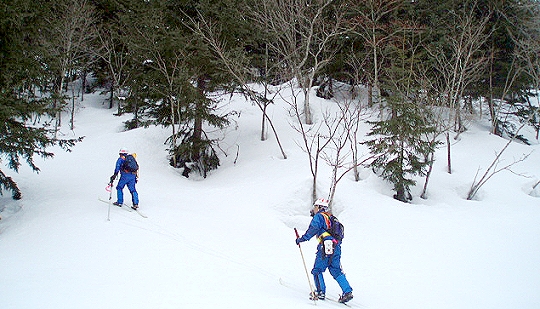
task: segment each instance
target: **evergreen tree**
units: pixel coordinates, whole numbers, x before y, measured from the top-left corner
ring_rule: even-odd
[[[36,89],[45,89],[47,85],[43,83],[46,74],[44,66],[38,62],[41,56],[36,34],[40,7],[39,3],[32,1],[7,1],[0,3],[0,162],[5,160],[8,167],[17,173],[23,159],[35,172],[39,172],[39,168],[34,163],[34,154],[47,158],[52,157],[53,153],[46,150],[49,146],[58,145],[68,150],[77,140],[60,140],[53,137],[54,130],[49,127],[47,123],[39,126],[30,122],[39,123],[39,120],[55,113],[51,106],[51,98],[36,93]],[[3,190],[11,191],[13,199],[22,198],[22,193],[13,178],[0,169],[0,195]]]
[[[219,167],[219,159],[214,149],[216,141],[205,133],[205,125],[219,128],[228,123],[225,115],[217,115],[217,102],[208,95],[224,85],[222,73],[206,47],[183,24],[186,12],[196,19],[199,5],[196,1],[170,2],[139,1],[133,0],[120,16],[124,26],[125,41],[132,56],[134,65],[129,84],[130,93],[129,104],[137,103],[137,117],[144,117],[143,124],[160,124],[172,128],[172,134],[167,141],[170,146],[169,150],[171,166],[184,169],[184,175],[188,176],[190,170],[195,169],[205,178],[209,170]]]
[[[390,110],[388,119],[368,123],[372,125],[372,129],[367,135],[374,138],[363,143],[369,147],[370,151],[376,158],[370,165],[380,172],[382,177],[393,184],[395,193],[394,198],[403,202],[411,201],[410,187],[417,183],[411,176],[418,175],[424,175],[425,169],[429,163],[426,159],[435,150],[433,144],[423,139],[425,135],[434,132],[433,128],[422,115],[426,112],[412,102],[403,98],[392,98],[387,102]]]
[[[521,45],[517,42],[531,34],[537,37],[532,40],[538,40],[538,36],[533,34],[538,32],[539,9],[540,5],[536,0],[520,1],[516,0],[508,1],[500,1],[490,0],[493,2],[494,12],[492,20],[492,25],[494,30],[486,49],[489,53],[489,75],[483,80],[489,80],[489,83],[479,83],[476,89],[487,99],[492,125],[492,133],[502,136],[514,136],[517,127],[509,115],[514,115],[526,121],[535,108],[531,109],[527,102],[528,98],[534,96],[530,91],[536,87],[534,78],[527,74],[527,64],[522,61],[523,54],[530,47]],[[516,136],[524,142],[529,142],[521,136]]]
[[[432,158],[431,154],[435,151],[436,144],[425,137],[435,132],[435,126],[428,121],[431,117],[428,109],[424,104],[422,69],[420,64],[424,62],[427,54],[421,49],[423,29],[420,25],[410,21],[401,31],[395,34],[386,48],[391,61],[389,67],[385,68],[383,83],[382,84],[388,93],[385,100],[387,110],[382,110],[383,115],[379,121],[367,122],[372,125],[372,129],[367,135],[374,138],[363,143],[370,147],[370,152],[375,158],[371,165],[375,169],[380,171],[383,178],[394,184],[395,198],[403,202],[411,201],[410,187],[417,183],[411,176],[424,175],[429,164],[428,158]]]

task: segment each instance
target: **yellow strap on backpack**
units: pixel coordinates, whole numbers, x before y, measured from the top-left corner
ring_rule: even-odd
[[[139,175],[140,165],[139,168],[136,172],[135,174],[138,179]],[[135,153],[130,154],[136,159],[137,159],[137,154]]]
[[[325,212],[321,212],[321,214],[325,220],[326,226],[327,226],[327,230],[331,228],[331,223],[330,216],[329,214]],[[319,235],[318,240],[321,244],[322,243],[325,237],[331,236],[332,235],[328,232],[326,231]]]

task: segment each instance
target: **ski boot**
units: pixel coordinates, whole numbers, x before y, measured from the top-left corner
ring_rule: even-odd
[[[324,300],[325,298],[325,292],[319,292],[315,291],[315,292],[310,293],[310,300]]]
[[[338,301],[340,303],[345,303],[351,300],[352,298],[353,300],[353,296],[352,292],[347,292],[349,293],[346,293],[340,296],[340,297]]]

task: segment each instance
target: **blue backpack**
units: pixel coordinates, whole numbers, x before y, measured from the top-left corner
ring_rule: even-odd
[[[339,242],[341,242],[344,237],[344,228],[343,223],[339,222],[338,218],[331,214],[327,213],[323,213],[323,217],[324,216],[329,219],[327,220],[330,222],[330,226],[328,230],[327,231],[331,236]]]
[[[125,159],[122,165],[122,170],[123,170],[130,173],[135,173],[138,171],[139,167],[139,166],[134,156],[130,154],[128,154]]]

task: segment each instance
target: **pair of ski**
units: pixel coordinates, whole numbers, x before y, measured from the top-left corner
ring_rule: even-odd
[[[329,302],[341,305],[344,305],[348,307],[352,308],[351,304],[349,303],[345,303],[339,302],[339,300],[332,297],[326,296],[324,300],[313,299],[310,294],[309,296],[308,294],[309,299],[313,301],[316,305],[317,302]],[[282,278],[279,278],[279,283],[283,286],[296,291],[300,292],[300,290],[295,288],[294,288],[286,283]]]
[[[138,209],[134,209],[130,206],[127,205],[121,206],[112,205],[113,207],[120,208],[126,211],[131,212],[135,212],[141,216],[141,217],[146,218],[147,218],[147,216],[139,211]],[[108,204],[113,202],[109,201],[108,201],[101,198],[98,198],[99,202],[100,201]]]
[[[337,299],[327,296],[325,296],[324,300],[317,299],[317,298],[310,295],[309,299],[315,302],[323,301],[324,302],[329,301],[336,304],[344,305],[348,307],[352,307],[351,306],[349,303],[345,303],[341,302]]]
[[[344,305],[350,308],[352,308],[351,304],[349,303],[338,302],[340,301],[338,300],[330,297],[326,297],[324,301],[328,300],[336,304]]]

